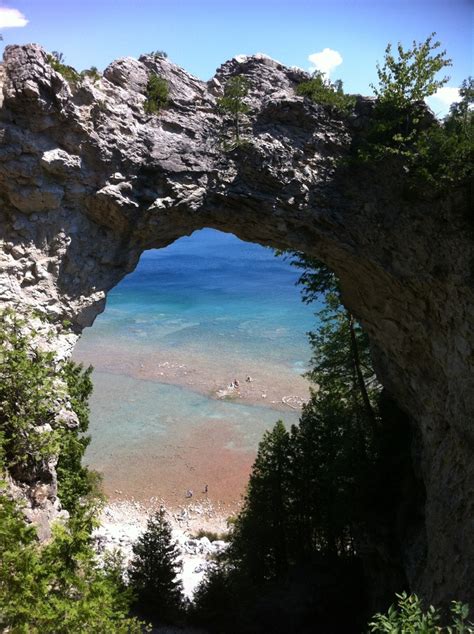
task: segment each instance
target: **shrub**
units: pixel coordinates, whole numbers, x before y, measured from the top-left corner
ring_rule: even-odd
[[[297,86],[296,91],[297,94],[308,98],[315,103],[325,106],[332,106],[336,111],[343,112],[349,112],[354,108],[355,102],[355,97],[344,93],[341,79],[333,83],[328,79],[319,71],[315,71],[310,80],[302,82]]]
[[[71,521],[65,526],[58,525],[54,528],[52,541],[45,545],[38,544],[34,528],[26,523],[19,508],[4,492],[0,491],[0,598],[0,630],[18,633],[43,634],[98,632],[102,634],[139,634],[143,631],[139,621],[127,617],[130,596],[117,584],[114,575],[97,567],[94,553],[89,543],[89,536],[91,517],[86,510],[81,517]]]
[[[377,64],[378,86],[371,85],[379,101],[391,103],[401,108],[432,95],[450,79],[446,76],[441,79],[436,79],[436,74],[444,68],[452,65],[451,59],[446,59],[446,51],[435,52],[441,45],[439,41],[432,41],[436,33],[433,32],[424,42],[413,41],[412,47],[406,50],[398,42],[396,59],[392,53],[392,44],[388,44],[385,50],[384,66]]]
[[[451,612],[452,624],[444,628],[439,626],[440,614],[438,610],[432,606],[424,611],[419,597],[413,594],[402,593],[396,595],[398,599],[397,605],[392,605],[386,614],[377,613],[369,624],[370,632],[377,634],[395,634],[399,632],[403,634],[445,634],[474,634],[474,624],[467,622],[469,611],[468,606],[458,602],[452,602]]]
[[[0,315],[0,430],[3,435],[3,448],[7,466],[13,474],[21,479],[24,473],[29,473],[32,477],[44,467],[51,455],[58,454],[60,443],[60,431],[55,424],[55,416],[58,408],[56,401],[59,394],[64,395],[64,383],[61,387],[61,376],[56,366],[53,353],[41,350],[33,344],[32,337],[26,333],[26,323],[9,310],[5,310]]]
[[[63,505],[70,513],[74,513],[86,498],[98,492],[98,476],[80,464],[90,438],[84,435],[88,428],[88,398],[92,390],[91,373],[93,368],[85,369],[71,361],[58,363],[53,352],[41,350],[34,341],[35,331],[28,327],[25,321],[8,309],[0,313],[0,431],[3,437],[2,444],[7,468],[13,476],[20,480],[33,479],[48,469],[47,463],[52,456],[59,455],[57,467],[59,496]],[[77,429],[68,429],[56,419],[61,408],[71,407],[78,417],[79,425]]]
[[[169,96],[169,90],[167,81],[155,74],[152,74],[149,78],[147,85],[146,100],[144,104],[144,109],[147,114],[157,114],[161,109],[167,105]]]
[[[55,71],[59,73],[65,78],[67,82],[74,85],[78,82],[80,78],[80,74],[72,67],[68,65],[64,64],[64,58],[63,54],[55,51],[46,57],[50,65]]]
[[[83,78],[87,77],[91,79],[91,81],[95,83],[97,81],[101,78],[101,75],[98,70],[97,67],[93,66],[80,72],[80,77]]]
[[[208,538],[210,542],[215,541],[230,541],[230,536],[228,532],[222,533],[215,532],[203,529],[199,529],[193,537],[196,539],[200,539],[204,537]]]
[[[166,59],[168,56],[166,52],[162,50],[155,50],[157,51],[152,51],[148,54],[151,56],[155,58],[156,59]]]

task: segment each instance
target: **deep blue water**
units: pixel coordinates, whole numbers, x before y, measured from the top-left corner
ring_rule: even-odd
[[[115,338],[137,343],[145,341],[148,346],[154,343],[171,347],[212,348],[218,340],[225,340],[225,348],[242,356],[256,356],[284,363],[295,363],[298,370],[307,364],[309,353],[306,332],[315,326],[314,307],[305,306],[300,299],[300,291],[295,285],[299,275],[298,271],[282,258],[275,257],[272,250],[239,240],[233,235],[206,229],[181,239],[164,249],[145,252],[141,258],[136,270],[109,293],[106,311],[97,319],[93,329],[84,336],[88,338]]]

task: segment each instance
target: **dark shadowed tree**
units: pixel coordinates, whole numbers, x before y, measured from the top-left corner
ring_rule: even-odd
[[[287,520],[289,460],[289,436],[282,421],[278,421],[272,430],[266,431],[259,445],[257,457],[252,468],[243,510],[239,515],[235,524],[233,544],[235,557],[246,569],[251,578],[256,581],[262,581],[282,574],[287,569],[288,561],[286,524]]]
[[[179,616],[184,604],[182,585],[177,576],[181,568],[179,547],[172,537],[171,527],[165,516],[165,510],[162,508],[148,519],[147,528],[134,545],[133,550],[134,555],[129,567],[128,572],[131,587],[136,597],[135,605],[138,612],[147,618],[157,622],[171,622]]]

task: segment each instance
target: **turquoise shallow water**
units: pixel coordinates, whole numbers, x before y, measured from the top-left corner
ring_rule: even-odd
[[[250,405],[224,400],[215,400],[181,387],[100,372],[96,372],[94,377],[95,394],[92,400],[94,415],[90,428],[93,440],[87,457],[94,466],[112,469],[116,465],[118,457],[139,453],[145,447],[162,449],[174,446],[204,427],[210,434],[220,426],[230,427],[232,432],[225,446],[229,449],[243,452],[254,451],[264,432],[281,417],[289,425],[298,421],[298,414],[294,412],[279,413],[269,407]],[[107,394],[107,400],[103,399],[102,394]]]
[[[295,285],[299,273],[288,262],[274,256],[272,250],[238,240],[235,236],[205,229],[176,242],[165,249],[145,252],[135,270],[110,292],[105,311],[85,333],[78,346],[77,357],[84,362],[92,361],[97,369],[94,375],[95,390],[91,403],[91,427],[92,441],[86,457],[89,463],[106,474],[106,489],[113,490],[115,464],[134,464],[134,474],[130,479],[138,479],[140,454],[149,456],[166,447],[176,448],[176,442],[183,443],[201,428],[203,435],[218,432],[222,450],[253,454],[264,430],[281,417],[288,425],[297,421],[297,412],[290,410],[282,412],[275,411],[270,402],[258,405],[241,402],[216,400],[201,387],[200,394],[191,386],[163,384],[156,375],[139,378],[135,370],[143,361],[154,367],[154,355],[198,359],[200,364],[225,368],[226,359],[237,359],[250,367],[265,367],[265,373],[284,386],[286,378],[301,374],[306,367],[310,354],[306,333],[315,326],[314,309],[301,303],[299,290]],[[122,474],[119,488],[126,488],[126,476]]]

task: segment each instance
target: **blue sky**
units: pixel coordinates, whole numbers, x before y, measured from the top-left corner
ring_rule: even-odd
[[[4,37],[4,44],[34,42],[42,44],[46,49],[62,51],[68,63],[80,69],[95,65],[102,69],[115,58],[125,56],[138,57],[140,53],[158,49],[166,50],[171,59],[202,79],[209,79],[221,63],[235,55],[263,52],[288,65],[296,65],[309,70],[311,64],[307,57],[328,48],[338,53],[343,60],[331,73],[331,78],[342,78],[346,91],[370,94],[370,83],[376,81],[376,60],[382,60],[386,43],[400,41],[408,47],[413,39],[421,42],[434,30],[453,61],[449,86],[456,87],[473,71],[473,18],[474,4],[472,0],[237,0],[35,0],[13,0],[6,2],[0,1],[0,29]],[[5,27],[5,8],[16,9],[29,21],[24,27]],[[437,110],[444,109],[440,101],[430,103]]]

